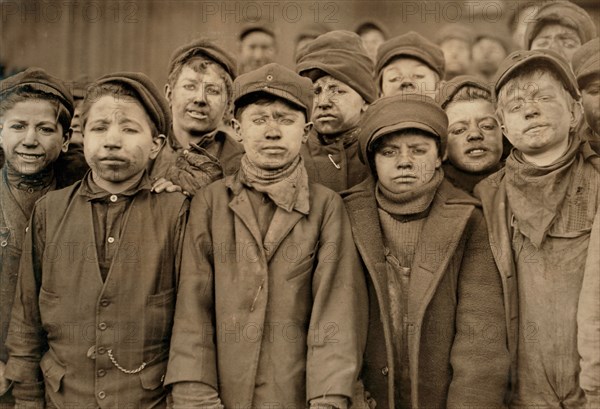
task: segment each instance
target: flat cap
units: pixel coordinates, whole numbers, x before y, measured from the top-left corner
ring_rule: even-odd
[[[172,54],[169,65],[169,73],[173,72],[175,65],[180,63],[184,64],[193,57],[202,56],[209,58],[217,63],[234,79],[237,74],[237,63],[233,56],[214,42],[207,39],[197,39],[176,49]]]
[[[388,40],[379,47],[377,54],[377,59],[375,67],[376,76],[379,77],[383,69],[393,58],[403,56],[416,58],[426,64],[442,78],[445,76],[445,61],[443,53],[440,47],[414,31],[412,31]]]
[[[573,56],[571,63],[579,86],[582,87],[585,79],[591,75],[600,75],[600,38],[596,37],[581,46]]]
[[[276,63],[270,63],[260,68],[241,75],[234,82],[234,109],[237,110],[243,103],[243,97],[253,93],[267,93],[288,101],[298,106],[304,110],[307,120],[310,120],[312,111],[313,99],[314,94],[311,80],[301,76],[286,67]]]
[[[463,24],[457,23],[451,23],[443,26],[438,30],[435,36],[435,43],[440,45],[447,40],[453,39],[457,39],[465,42],[472,45],[474,41],[475,35],[474,31],[469,27]]]
[[[43,69],[35,67],[31,67],[21,72],[0,81],[0,96],[2,99],[7,95],[19,89],[28,87],[35,90],[54,95],[73,117],[74,110],[74,99],[66,84],[60,79],[49,74]]]
[[[263,32],[275,38],[275,31],[271,24],[266,21],[258,20],[260,21],[251,21],[243,24],[241,29],[239,33],[238,39],[241,41],[249,34],[256,31]]]
[[[296,37],[296,43],[303,39],[308,38],[313,39],[332,30],[326,25],[321,23],[314,23],[303,26],[299,32]]]
[[[447,138],[448,117],[444,111],[431,97],[409,94],[411,95],[397,95],[381,98],[370,105],[361,121],[359,133],[360,158],[363,163],[367,164],[373,151],[373,142],[387,134],[400,130],[413,128],[421,130],[440,138],[441,146],[440,156],[444,155]]]
[[[93,88],[107,84],[123,84],[133,90],[137,95],[138,99],[157,128],[160,134],[166,135],[169,133],[171,124],[170,109],[167,101],[163,95],[153,82],[145,74],[138,72],[116,72],[101,77],[88,87],[86,98],[90,97],[94,98],[96,94]]]
[[[577,31],[582,44],[597,36],[596,24],[584,9],[569,1],[565,0],[556,0],[543,3],[538,10],[534,20],[528,24],[525,36],[525,42],[528,49],[530,49],[533,41],[545,25],[549,23],[555,23],[569,27]]]
[[[507,30],[501,27],[494,27],[494,30],[483,30],[476,33],[474,40],[474,44],[475,44],[484,39],[491,39],[496,41],[501,44],[507,54],[509,54],[517,49],[510,35]]]
[[[436,96],[436,102],[439,103],[442,108],[445,109],[459,91],[465,87],[474,87],[486,92],[490,95],[490,103],[492,99],[492,95],[491,84],[485,82],[485,81],[478,77],[470,75],[461,75],[443,83],[440,87]]]
[[[335,30],[320,36],[301,47],[296,56],[296,71],[301,75],[310,77],[312,81],[316,81],[320,76],[329,75],[346,84],[360,94],[366,102],[371,103],[378,97],[373,77],[373,63],[366,51],[359,36],[355,33],[343,30]],[[317,71],[317,75],[312,74]]]
[[[385,39],[389,38],[389,32],[385,25],[381,22],[375,19],[369,19],[371,20],[366,20],[359,23],[354,30],[359,36],[366,32],[370,30],[375,30],[380,31]]]
[[[577,82],[569,64],[560,54],[548,49],[542,49],[538,50],[522,50],[516,51],[509,55],[501,62],[494,79],[493,97],[496,101],[501,87],[514,75],[515,71],[528,64],[539,62],[543,63],[544,66],[554,70],[560,77],[565,87],[576,100],[579,99],[579,94]]]

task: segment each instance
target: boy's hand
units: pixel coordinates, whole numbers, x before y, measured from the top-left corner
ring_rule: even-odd
[[[189,196],[189,193],[183,190],[181,186],[177,185],[170,181],[164,178],[160,178],[154,183],[150,191],[155,193],[170,192],[182,192],[184,195]]]
[[[5,369],[6,365],[4,362],[0,361],[0,396],[4,395],[8,390],[10,388],[11,382],[7,379],[6,379],[4,375],[5,373]]]

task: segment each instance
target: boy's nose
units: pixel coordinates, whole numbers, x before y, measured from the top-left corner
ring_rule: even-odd
[[[27,131],[24,138],[22,142],[23,145],[28,146],[37,146],[39,142],[38,140],[37,131],[35,127],[28,127]]]

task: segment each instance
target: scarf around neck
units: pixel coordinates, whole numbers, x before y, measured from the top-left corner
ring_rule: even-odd
[[[352,128],[341,133],[337,134],[330,135],[318,134],[318,138],[320,142],[324,145],[329,145],[341,141],[342,146],[346,147],[357,141],[356,134],[359,128]]]
[[[17,170],[8,162],[6,162],[5,169],[7,180],[11,186],[19,190],[32,191],[36,191],[41,190],[51,185],[54,180],[54,166],[51,164],[41,171],[35,174],[31,175],[22,174]]]
[[[518,223],[518,230],[531,241],[538,249],[557,216],[560,208],[566,198],[567,192],[572,180],[573,165],[580,150],[581,141],[572,138],[566,151],[558,160],[547,166],[537,166],[525,160],[521,152],[514,150],[507,159],[505,167],[506,189],[509,205]]]
[[[265,170],[258,167],[249,160],[245,153],[241,160],[240,170],[239,175],[241,183],[262,193],[266,193],[277,206],[289,212],[295,210],[306,215],[309,213],[310,206],[309,201],[309,186],[308,177],[302,157],[299,156],[287,166],[281,169],[271,170]]]
[[[379,207],[391,215],[398,219],[418,219],[427,216],[430,207],[438,188],[442,182],[444,177],[444,173],[442,169],[438,168],[431,179],[425,184],[407,192],[401,193],[394,193],[384,187],[378,179],[375,191],[376,199]]]
[[[454,186],[465,191],[470,194],[472,194],[475,187],[479,182],[501,169],[504,166],[501,162],[497,164],[490,169],[485,171],[476,173],[474,172],[466,172],[460,169],[459,169],[449,162],[445,162],[442,166],[446,177]]]

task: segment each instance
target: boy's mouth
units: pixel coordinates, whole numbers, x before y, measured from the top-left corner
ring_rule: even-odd
[[[205,113],[200,111],[188,110],[187,111],[188,115],[194,119],[203,120],[208,118],[208,115]]]
[[[465,153],[467,156],[474,157],[479,157],[484,155],[487,154],[488,150],[482,147],[474,147],[476,148],[471,148],[465,151]]]
[[[43,157],[45,155],[43,154],[29,154],[18,152],[16,152],[21,158],[27,161],[36,161]]]

